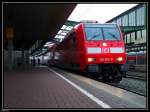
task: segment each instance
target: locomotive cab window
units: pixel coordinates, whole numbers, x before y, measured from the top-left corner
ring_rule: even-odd
[[[88,41],[91,40],[120,40],[120,32],[116,25],[112,24],[113,25],[108,24],[110,25],[104,24],[106,25],[96,24],[85,24],[85,28],[86,38]]]
[[[87,40],[103,40],[102,32],[100,28],[96,27],[95,28],[91,27],[89,27],[85,28],[85,29]]]
[[[105,40],[120,40],[120,35],[119,31],[117,27],[115,28],[116,27],[112,28],[103,28],[103,29]]]

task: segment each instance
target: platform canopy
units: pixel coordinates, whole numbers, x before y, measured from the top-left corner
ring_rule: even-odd
[[[4,33],[3,34],[4,48],[7,49],[7,46],[8,40],[6,37],[6,28],[9,27],[13,28],[13,36],[14,50],[18,50],[22,49],[27,50],[32,47],[33,44],[39,40],[40,44],[44,44],[48,41],[48,37],[54,38],[57,33],[62,26],[66,21],[69,16],[70,15],[77,4],[75,3],[11,3],[7,2],[6,4],[4,1],[3,6],[3,29]]]
[[[57,33],[54,38],[49,38],[49,39],[44,45],[34,52],[31,54],[34,56],[39,56],[44,54],[48,52],[51,47],[55,44],[57,44],[63,40],[69,31],[71,31],[75,25],[77,25],[79,22],[67,20],[62,26]]]

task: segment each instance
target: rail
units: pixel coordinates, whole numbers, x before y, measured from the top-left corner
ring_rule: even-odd
[[[125,73],[123,77],[128,78],[132,78],[142,80],[146,80],[147,78],[147,66],[145,65],[139,65],[131,64],[127,67],[129,67],[128,72],[127,70],[126,75]]]
[[[145,65],[136,65],[132,64],[130,65],[129,66],[129,71],[144,72],[148,71],[147,70],[147,66]]]
[[[129,71],[127,72],[125,77],[130,78],[132,78],[142,80],[146,80],[147,78],[147,73],[145,72],[146,73],[141,72],[137,72]]]

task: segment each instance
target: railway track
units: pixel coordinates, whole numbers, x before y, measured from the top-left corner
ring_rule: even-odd
[[[134,65],[132,64],[127,66],[129,66],[129,71],[133,71],[142,72],[146,72],[147,70],[147,66],[145,65]]]
[[[126,74],[123,75],[124,78],[130,78],[142,80],[146,80],[147,78],[147,68],[146,64],[141,65],[129,64],[128,67],[128,72],[127,70]]]
[[[131,92],[144,96],[148,95],[147,94],[147,90],[146,85],[147,83],[144,81],[134,79],[128,78],[123,78],[123,80],[119,83],[118,84],[114,83],[106,83],[108,84],[119,88],[124,89]]]
[[[94,80],[99,81],[109,85],[123,89],[129,91],[140,95],[145,96],[147,95],[147,90],[146,86],[147,82],[143,80],[134,79],[130,78],[123,78],[121,82],[120,80],[120,83],[113,83],[109,82],[111,83],[107,82],[104,82],[100,79],[96,79]]]
[[[134,78],[132,78],[128,77],[128,74],[126,78],[123,77],[122,81],[119,82],[121,83],[110,83],[104,82],[100,79],[102,78],[96,79],[93,80],[99,81],[103,83],[105,83],[109,85],[117,87],[131,92],[144,96],[146,96],[147,92],[147,87],[146,89],[147,85],[147,82],[145,80],[141,80],[140,78],[140,80],[134,76]],[[91,79],[90,76],[89,76],[84,73],[79,72],[75,71],[67,70],[65,68],[65,72],[66,71],[77,74],[78,75],[80,75]]]
[[[130,75],[126,74],[128,75],[125,77],[124,76],[121,82],[120,80],[120,83],[103,82],[101,78],[97,79],[94,80],[96,80],[110,85],[113,86],[126,90],[140,95],[145,96],[147,95],[147,83],[146,78],[143,78],[142,74],[141,76],[139,75],[136,76],[132,74]]]
[[[141,71],[143,72],[134,70],[130,70],[126,73],[127,74],[122,76],[125,78],[131,78],[141,80],[145,80],[146,82],[147,78],[147,71]]]
[[[146,96],[147,92],[147,83],[146,78],[145,78],[138,76],[132,75],[134,74],[128,75],[127,73],[127,77],[123,77],[122,81],[119,82],[121,83],[113,83],[103,82],[101,78],[97,79],[94,79],[94,80],[102,82],[107,84],[113,86],[126,90],[140,95],[145,96]],[[85,77],[89,77],[89,78],[91,77],[87,76]],[[80,75],[82,75],[81,73]]]
[[[127,77],[125,78],[123,77],[122,81],[119,82],[121,83],[113,83],[103,82],[101,78],[97,79],[94,79],[94,80],[102,82],[107,84],[113,86],[126,90],[140,95],[145,96],[146,96],[147,92],[147,82],[144,78],[144,81],[143,79],[139,77],[135,77],[135,74],[131,79],[131,77],[127,75]],[[83,75],[86,77],[91,78],[89,76]],[[81,73],[80,75],[82,75]]]

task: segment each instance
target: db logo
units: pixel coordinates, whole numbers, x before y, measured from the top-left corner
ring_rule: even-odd
[[[109,53],[109,48],[103,48],[103,53]]]

